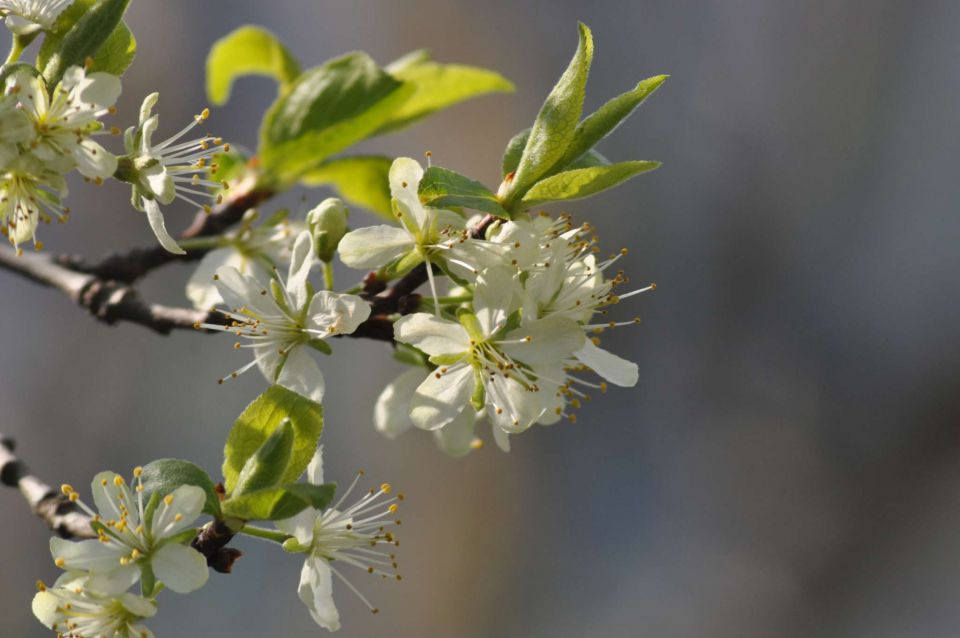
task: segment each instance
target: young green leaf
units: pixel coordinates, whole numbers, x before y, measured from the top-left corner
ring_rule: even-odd
[[[428,206],[437,208],[454,207],[462,207],[489,213],[502,217],[509,217],[508,213],[498,202],[496,196],[481,184],[451,170],[438,167],[431,167],[426,170],[420,183],[418,193],[421,201]]]
[[[417,51],[389,65],[386,70],[396,79],[414,84],[416,89],[409,99],[399,106],[390,119],[377,130],[377,134],[388,133],[408,126],[437,111],[478,96],[498,92],[512,92],[515,88],[513,84],[498,73],[482,68],[453,64],[441,64],[430,60],[427,52]]]
[[[272,386],[248,406],[236,421],[227,438],[223,471],[227,492],[235,490],[240,473],[249,458],[254,455],[272,433],[288,418],[293,425],[294,438],[289,462],[278,483],[293,482],[302,474],[314,453],[323,427],[322,409],[320,405],[294,392],[279,386]]]
[[[289,464],[293,448],[294,438],[293,426],[289,419],[284,419],[279,426],[275,429],[254,454],[247,459],[239,475],[231,495],[241,495],[245,493],[278,486]]]
[[[176,459],[159,459],[144,466],[141,478],[144,488],[144,496],[148,501],[155,492],[160,497],[167,495],[182,485],[192,485],[202,488],[207,496],[203,512],[216,517],[220,514],[220,502],[212,480],[203,469],[188,461]]]
[[[44,76],[49,86],[56,86],[67,68],[76,65],[82,66],[87,58],[93,58],[96,66],[99,51],[110,39],[117,28],[123,29],[122,19],[130,0],[76,0],[76,5],[64,12],[63,22],[58,21],[54,33],[47,36],[38,59],[38,67],[42,67]],[[120,59],[111,59],[100,63],[116,68],[124,65]],[[119,55],[114,46],[104,51],[108,57]],[[133,60],[131,54],[126,64]]]
[[[276,79],[280,86],[281,93],[294,82],[301,72],[300,65],[281,42],[270,32],[262,28],[253,26],[243,26],[215,42],[208,55],[206,65],[206,89],[209,101],[216,105],[222,105],[229,100],[232,84],[239,77],[251,75],[264,75]]]
[[[502,176],[505,177],[516,170],[519,163],[522,152],[530,133],[529,128],[515,135],[508,144],[502,160]],[[560,164],[556,165],[554,170],[567,170],[575,168],[584,168],[594,166],[608,165],[612,163],[595,150],[589,150],[574,161],[568,165]]]
[[[335,483],[328,483],[320,485],[316,485],[307,483],[296,483],[285,486],[287,492],[299,498],[310,507],[319,510],[325,509],[331,503],[337,487]]]
[[[368,209],[396,224],[396,219],[392,213],[388,175],[392,161],[389,157],[379,156],[351,156],[332,158],[305,173],[300,182],[308,186],[332,186],[349,204]]]
[[[554,87],[541,108],[522,153],[516,171],[507,190],[504,206],[508,208],[553,167],[564,155],[581,117],[586,85],[593,54],[593,42],[591,32],[587,26],[580,22],[579,27],[580,38],[578,48],[567,69]]]
[[[582,121],[576,129],[573,138],[557,168],[564,168],[582,156],[608,135],[657,89],[669,76],[661,75],[642,80],[635,88],[612,99]]]
[[[280,184],[291,183],[322,163],[326,158],[369,136],[392,117],[396,109],[409,98],[416,86],[395,79],[381,69],[364,53],[357,52],[346,55],[304,72],[289,89],[271,107],[265,116],[261,130],[260,154],[265,173]]]
[[[278,520],[292,517],[307,507],[308,503],[301,497],[291,492],[285,487],[273,487],[249,492],[230,498],[222,503],[224,515],[248,521],[265,520]]]
[[[556,201],[565,201],[583,198],[613,187],[634,176],[660,167],[660,162],[644,161],[629,161],[604,166],[576,169],[559,173],[540,181],[526,193],[521,202],[524,209]]]

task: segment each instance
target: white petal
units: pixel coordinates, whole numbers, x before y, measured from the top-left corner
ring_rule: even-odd
[[[111,571],[120,567],[120,558],[123,554],[122,550],[118,550],[103,544],[98,540],[89,540],[73,542],[57,537],[51,537],[50,542],[50,548],[51,554],[55,561],[63,560],[62,569],[74,571]]]
[[[589,339],[585,339],[583,347],[574,353],[577,359],[592,369],[599,375],[611,383],[623,387],[634,387],[638,381],[638,367],[636,363],[631,362],[598,347]]]
[[[202,488],[192,485],[181,485],[168,495],[172,499],[169,506],[163,500],[155,513],[151,527],[151,531],[155,541],[171,537],[190,526],[200,515],[206,501],[206,494]],[[179,521],[176,516],[180,515]]]
[[[294,536],[301,545],[309,546],[312,540],[313,536],[314,525],[320,513],[316,509],[308,507],[296,515],[290,518],[275,521],[275,526],[281,531],[287,534]]]
[[[485,270],[478,278],[474,296],[473,306],[478,320],[485,334],[489,334],[495,331],[510,314],[519,307],[519,290],[518,283],[515,277],[515,272],[504,267],[496,267]]]
[[[62,620],[62,615],[59,609],[60,601],[55,595],[48,591],[41,591],[36,593],[32,601],[32,610],[35,617],[43,624],[49,628],[58,623]]]
[[[131,564],[124,566],[119,566],[119,556],[115,556],[117,568],[111,571],[102,572],[98,571],[92,573],[86,582],[86,586],[95,591],[106,594],[119,594],[124,592],[140,579],[140,568],[135,564]]]
[[[121,92],[121,82],[119,77],[103,72],[95,72],[85,77],[81,82],[79,88],[79,97],[84,105],[94,105],[99,109],[110,107],[117,101]]]
[[[87,139],[74,146],[72,155],[77,164],[78,171],[86,177],[92,179],[105,179],[112,176],[117,168],[117,158],[94,141]]]
[[[467,352],[470,348],[470,337],[466,330],[458,323],[448,320],[439,318],[427,313],[415,313],[400,318],[394,325],[395,336],[397,340],[414,346],[430,355],[453,355]]]
[[[477,418],[472,407],[468,407],[457,417],[444,427],[433,431],[434,438],[439,448],[446,454],[453,457],[463,457],[471,451],[474,438],[474,430]]]
[[[586,340],[581,326],[572,320],[556,315],[551,315],[542,319],[531,322],[507,334],[504,340],[521,342],[502,346],[503,351],[512,358],[531,365],[546,365],[559,363],[571,357],[575,351],[581,348]]]
[[[317,624],[330,631],[335,631],[340,628],[339,615],[332,597],[332,572],[326,560],[319,557],[309,556],[304,563],[298,588],[298,594],[301,600],[308,608],[312,617]]]
[[[418,387],[411,401],[410,418],[415,425],[423,429],[434,430],[444,427],[456,418],[467,406],[475,386],[474,368],[466,364],[458,364],[448,369],[446,375],[438,371],[430,373]]]
[[[323,460],[323,444],[317,446],[317,448],[306,469],[306,478],[308,482],[314,485],[321,485],[324,483]]]
[[[411,219],[418,228],[425,228],[429,215],[420,201],[418,194],[418,187],[423,175],[423,169],[418,162],[410,158],[401,157],[396,159],[391,166],[388,177],[392,196],[396,201],[401,213]]]
[[[141,596],[128,593],[123,595],[119,599],[121,604],[127,611],[141,618],[149,618],[155,615],[157,610],[156,604],[152,601]]]
[[[508,453],[510,452],[510,435],[495,424],[491,424],[492,428],[493,437],[496,444],[503,452]]]
[[[241,274],[234,266],[220,267],[216,272],[217,277],[215,284],[220,295],[227,306],[234,310],[245,308],[260,316],[266,316],[283,314],[267,290],[266,286],[253,277]]]
[[[144,205],[149,224],[161,246],[169,252],[176,254],[185,254],[185,252],[168,233],[165,226],[165,222],[159,206],[156,200],[146,199]]]
[[[232,248],[219,248],[209,252],[203,257],[186,284],[186,296],[197,310],[208,310],[223,301],[215,283],[214,276],[219,268],[231,266],[242,272],[249,262],[240,252]]]
[[[417,388],[424,379],[424,370],[420,368],[413,368],[402,373],[386,386],[379,396],[374,407],[374,421],[376,429],[388,438],[392,439],[411,428],[413,424],[410,418],[410,408],[411,400]]]
[[[168,543],[160,548],[151,558],[151,564],[158,580],[171,590],[178,593],[187,593],[197,590],[205,584],[209,576],[207,565],[205,557],[196,550],[190,547],[173,543]]]
[[[487,381],[485,385],[487,394],[487,412],[492,422],[508,433],[518,433],[527,429],[541,416],[545,409],[540,396],[542,390],[538,392],[529,391],[516,381],[497,374],[493,380]]]
[[[131,492],[124,482],[120,486],[116,485],[118,475],[113,472],[106,471],[96,474],[91,483],[91,489],[95,504],[101,517],[106,521],[119,521],[124,515],[119,506],[119,496],[122,495],[128,509],[133,503]],[[132,515],[134,510],[129,510]]]
[[[322,402],[325,386],[323,375],[316,363],[309,353],[307,348],[300,346],[295,346],[288,354],[279,375],[276,379],[276,383],[318,403]]]
[[[315,259],[313,248],[313,242],[309,231],[304,231],[298,235],[293,248],[286,283],[286,288],[293,298],[295,310],[303,308],[307,302],[307,280]]]
[[[5,23],[12,33],[22,36],[28,35],[35,33],[43,28],[41,25],[18,15],[11,15],[6,16]]]
[[[375,268],[385,265],[413,249],[415,244],[414,240],[407,231],[396,227],[384,225],[373,226],[361,228],[347,233],[341,240],[338,246],[338,251],[342,262],[349,267],[358,269]]]
[[[320,291],[313,296],[308,312],[308,316],[311,328],[334,334],[349,334],[355,331],[358,326],[370,316],[370,305],[361,298],[354,295],[340,294],[327,291]]]
[[[146,185],[157,200],[165,205],[172,203],[176,197],[176,190],[174,181],[162,163],[157,163],[141,171],[141,175],[145,178]],[[151,122],[156,121],[151,118]]]

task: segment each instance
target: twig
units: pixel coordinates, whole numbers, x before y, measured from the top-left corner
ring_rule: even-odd
[[[61,493],[30,473],[23,462],[14,454],[14,445],[13,441],[0,435],[0,483],[6,486],[18,488],[32,511],[47,524],[49,528],[64,538],[95,538],[96,536],[90,525],[90,519],[78,506]]]
[[[8,270],[36,282],[59,290],[76,303],[90,312],[95,318],[108,324],[124,321],[142,325],[161,334],[168,334],[175,329],[193,329],[197,322],[221,322],[219,316],[186,308],[179,308],[144,302],[133,287],[122,283],[101,279],[94,275],[79,273],[58,264],[45,255],[25,254],[18,256],[10,249],[0,249],[0,268]]]

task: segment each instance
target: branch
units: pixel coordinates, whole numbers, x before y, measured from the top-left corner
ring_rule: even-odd
[[[18,488],[34,514],[43,519],[49,528],[64,538],[97,538],[90,525],[90,518],[78,506],[61,493],[28,472],[26,466],[14,453],[14,441],[0,435],[0,483],[6,486]]]
[[[75,255],[61,255],[55,260],[58,264],[80,273],[91,274],[102,280],[129,284],[138,280],[154,269],[173,262],[189,262],[198,260],[208,251],[200,249],[190,250],[184,255],[176,255],[165,250],[162,246],[156,244],[152,246],[134,248],[124,252],[111,253],[99,261],[89,262],[84,257]],[[198,212],[191,226],[181,234],[182,240],[219,235],[241,220],[246,211],[258,205],[273,195],[272,191],[258,186],[252,179],[232,187],[230,196],[214,207],[210,213]]]
[[[87,310],[97,319],[108,324],[124,321],[141,325],[161,334],[168,334],[175,329],[193,329],[197,322],[221,322],[219,315],[215,316],[210,313],[143,302],[135,289],[126,284],[101,279],[95,275],[78,273],[57,263],[48,256],[24,253],[18,257],[11,249],[0,249],[0,268],[8,270],[36,282],[59,290],[76,303]]]

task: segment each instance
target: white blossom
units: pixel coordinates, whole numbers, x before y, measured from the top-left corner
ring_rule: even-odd
[[[156,603],[151,599],[129,593],[110,595],[91,589],[86,577],[68,573],[61,576],[52,588],[48,588],[41,582],[37,584],[39,590],[32,601],[32,609],[36,618],[59,636],[73,638],[153,638],[154,634],[139,622],[156,614]]]
[[[398,510],[398,501],[403,500],[403,494],[391,495],[394,489],[388,484],[382,484],[379,489],[371,489],[350,506],[343,505],[358,483],[361,472],[335,504],[321,511],[309,507],[295,517],[277,522],[277,528],[293,537],[283,547],[289,551],[305,553],[306,557],[301,573],[298,594],[317,624],[334,632],[340,627],[339,614],[332,597],[332,580],[335,575],[374,613],[380,611],[340,572],[343,566],[356,567],[372,575],[400,580],[395,555],[379,547],[400,544],[389,528],[401,522],[392,518]],[[322,450],[320,446],[307,468],[307,480],[315,485],[323,484]]]
[[[253,348],[255,359],[230,375],[234,377],[257,365],[269,382],[281,385],[318,402],[322,400],[324,389],[323,374],[307,351],[312,347],[326,351],[327,345],[321,340],[334,335],[352,333],[370,314],[370,306],[360,297],[326,291],[313,292],[307,278],[315,259],[310,232],[305,230],[296,238],[286,281],[274,278],[269,289],[252,277],[243,275],[234,267],[221,268],[216,275],[217,288],[229,310],[220,311],[229,321],[228,325],[204,323],[196,327],[228,332],[246,340],[247,344],[235,343],[236,348]]]
[[[0,176],[0,230],[20,252],[20,245],[30,240],[38,250],[42,248],[42,243],[36,240],[36,228],[41,221],[48,222],[54,217],[64,221],[70,210],[62,206],[61,201],[67,194],[67,185],[64,177],[29,153],[16,158]]]
[[[553,406],[557,382],[543,371],[552,371],[584,345],[583,330],[576,322],[561,316],[546,317],[521,324],[515,311],[518,306],[516,279],[503,269],[488,269],[479,277],[474,296],[472,311],[461,310],[457,322],[420,312],[403,317],[395,323],[395,339],[421,349],[437,367],[418,387],[411,402],[411,419],[416,426],[431,431],[450,425],[470,404],[478,411],[485,408],[489,419],[506,433],[518,433],[528,428]]]
[[[122,476],[111,472],[102,472],[93,478],[92,491],[97,513],[83,503],[70,485],[63,485],[63,493],[93,517],[98,539],[74,542],[55,537],[50,540],[51,553],[57,566],[70,572],[85,572],[89,577],[87,584],[93,589],[107,593],[118,593],[126,590],[140,578],[142,567],[148,566],[159,581],[175,592],[186,593],[199,589],[208,579],[208,570],[204,556],[178,539],[201,514],[206,497],[202,488],[184,484],[161,498],[152,516],[146,516],[140,467],[134,470],[137,485],[132,491]]]
[[[363,269],[389,267],[400,274],[423,262],[444,267],[449,273],[462,278],[471,278],[486,266],[499,264],[502,260],[503,246],[482,240],[470,238],[464,218],[455,212],[423,206],[418,195],[418,187],[424,172],[420,164],[411,158],[397,158],[390,168],[389,179],[395,214],[401,226],[380,225],[361,228],[347,233],[340,241],[338,249],[342,262],[351,268]],[[433,296],[437,297],[432,268],[428,267],[427,271]]]
[[[18,157],[21,151],[19,145],[26,143],[31,139],[33,130],[30,121],[19,105],[15,95],[0,95],[0,173],[4,170],[10,163]]]
[[[121,92],[120,78],[100,71],[88,75],[82,67],[72,66],[66,70],[61,81],[49,95],[43,78],[25,71],[14,74],[8,81],[7,91],[16,97],[36,131],[30,146],[30,152],[54,171],[66,173],[76,167],[86,178],[102,180],[113,175],[117,167],[117,158],[92,139],[94,135],[105,133],[99,119],[111,111]]]
[[[229,150],[229,146],[219,138],[207,135],[181,142],[181,138],[209,117],[209,110],[205,109],[180,131],[162,142],[154,144],[151,139],[159,124],[159,116],[151,113],[159,98],[159,93],[152,93],[145,98],[141,107],[138,126],[129,128],[124,134],[124,142],[128,156],[122,158],[119,176],[133,184],[133,205],[147,214],[148,222],[161,245],[170,252],[180,254],[184,252],[167,231],[160,205],[169,205],[178,198],[208,212],[212,209],[208,203],[199,203],[196,199],[206,200],[216,197],[218,202],[222,197],[204,189],[227,188],[227,184],[208,179],[217,170],[211,159],[219,152]]]
[[[22,36],[29,35],[41,30],[50,30],[59,16],[74,0],[0,0],[0,15],[5,16],[5,23],[8,29],[16,35]]]

